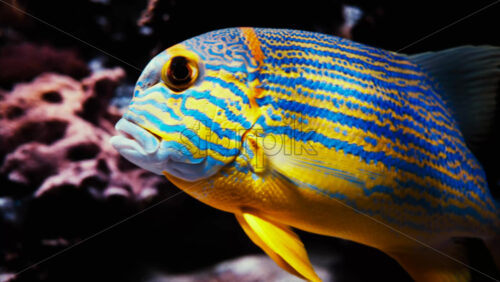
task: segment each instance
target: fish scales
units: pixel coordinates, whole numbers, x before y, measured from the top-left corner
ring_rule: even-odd
[[[331,129],[329,134],[323,133],[321,129],[310,130],[307,137],[327,147],[345,148],[347,153],[362,157],[365,162],[380,161],[388,167],[394,167],[396,163],[407,172],[419,175],[417,182],[422,187],[428,186],[429,181],[425,177],[440,180],[449,185],[439,184],[446,198],[469,199],[476,208],[476,214],[481,215],[486,210],[491,212],[476,220],[490,220],[496,208],[492,202],[483,203],[479,198],[487,190],[484,175],[471,154],[464,154],[465,143],[444,103],[436,94],[430,83],[421,83],[428,80],[424,72],[415,64],[400,56],[330,36],[319,36],[315,33],[299,32],[290,36],[289,32],[256,29],[255,33],[264,56],[258,78],[265,93],[273,93],[256,100],[262,109],[269,107],[273,109],[273,115],[286,120],[282,113],[301,114],[306,122],[310,118],[323,120],[322,128]],[[251,62],[250,53],[231,52],[231,45],[240,44],[242,39],[234,35],[214,36],[214,46],[210,46],[210,41],[192,43],[194,47],[202,46],[210,55],[227,57],[230,53],[233,61]],[[213,75],[207,72],[205,79],[220,87],[225,88],[238,97],[246,96],[228,71],[228,80],[222,80],[217,76],[224,65],[208,65],[207,69],[214,69]],[[296,136],[296,141],[304,141],[304,133],[298,128],[311,128],[294,119],[295,128],[289,128]],[[429,116],[442,116],[451,128],[447,128],[425,118]],[[307,73],[308,67],[324,70],[317,79]],[[266,130],[282,131],[289,125],[268,126],[261,120]],[[377,141],[377,147],[367,143],[364,138],[351,139],[362,134]],[[433,207],[440,206],[442,196],[428,199]],[[403,106],[416,104],[426,110],[426,114]],[[418,93],[421,98],[413,99],[403,94],[409,92]],[[210,118],[202,116],[196,119],[205,123]],[[281,66],[294,65],[297,69],[286,68],[281,71]],[[351,78],[363,78],[364,85],[357,82]],[[391,155],[387,155],[384,146],[392,148]],[[335,71],[337,75],[323,75],[329,71]],[[457,160],[462,161],[462,166],[454,166]],[[280,92],[280,87],[294,89]],[[425,192],[415,187],[415,194]],[[462,209],[449,209],[459,214]],[[390,94],[377,89],[392,90]],[[220,39],[225,40],[226,45],[222,46]],[[342,127],[342,135],[336,131]],[[467,215],[467,209],[463,209],[463,215]],[[390,103],[391,98],[399,103]],[[288,57],[284,50],[292,53]],[[471,191],[480,196],[475,198]],[[451,149],[443,150],[444,145]],[[186,111],[181,114],[190,116]],[[213,143],[214,151],[218,147]],[[285,49],[282,42],[287,42]],[[340,105],[335,112],[335,105]],[[373,113],[371,118],[367,113]],[[235,110],[234,115],[240,114]]]
[[[426,280],[451,276],[464,281],[468,274],[444,262],[442,268],[454,271],[425,274],[413,260],[423,254],[428,257],[420,261],[432,261],[432,255],[421,250],[414,256],[399,252],[398,248],[416,248],[410,240],[397,234],[397,230],[440,249],[447,248],[451,237],[493,236],[499,232],[499,204],[491,198],[483,168],[468,148],[448,103],[442,99],[440,87],[426,71],[407,56],[367,46],[333,36],[304,31],[260,28],[231,28],[211,32],[185,41],[162,52],[150,62],[137,83],[132,102],[116,128],[131,135],[142,128],[155,137],[144,137],[136,132],[137,143],[147,151],[156,145],[156,152],[149,155],[127,151],[132,145],[122,137],[115,145],[128,159],[156,173],[163,174],[176,185],[202,202],[234,214],[249,237],[286,270],[302,278],[317,280],[299,240],[286,241],[295,236],[287,227],[291,226],[321,234],[352,240],[386,251],[403,265],[413,277]],[[163,70],[172,59],[180,56],[197,65],[196,75],[184,90],[171,89]],[[288,245],[280,245],[281,235]]]
[[[485,179],[480,168],[476,162],[469,166],[469,160],[474,159],[472,154],[458,154],[464,151],[465,143],[458,130],[447,130],[426,119],[421,112],[408,110],[393,103],[384,103],[383,99],[371,99],[373,91],[368,87],[359,86],[360,91],[356,92],[346,89],[329,76],[322,76],[319,84],[299,70],[294,71],[287,69],[283,71],[287,77],[292,77],[296,79],[280,80],[273,77],[277,73],[281,74],[280,67],[287,64],[318,67],[319,62],[329,62],[321,64],[321,69],[334,70],[342,68],[350,61],[336,61],[336,48],[343,50],[343,57],[354,43],[336,38],[328,37],[317,39],[317,34],[302,32],[291,40],[286,37],[288,33],[278,33],[262,30],[257,32],[266,59],[262,68],[270,70],[268,76],[266,71],[262,72],[261,83],[273,93],[257,100],[262,109],[271,106],[274,115],[285,118],[282,112],[296,114],[301,113],[302,121],[311,118],[332,121],[319,125],[328,130],[313,128],[296,120],[289,123],[297,127],[292,129],[296,134],[297,141],[302,141],[302,127],[314,132],[307,137],[329,148],[341,142],[353,153],[358,154],[365,161],[378,160],[391,168],[397,162],[403,162],[407,171],[420,175],[419,184],[426,176],[442,180],[450,185],[442,191],[467,198],[466,192],[473,190],[480,196],[487,190]],[[402,101],[402,105],[413,104],[405,95],[411,82],[400,84],[401,80],[427,80],[424,73],[414,64],[406,60],[405,64],[399,63],[405,59],[392,54],[386,54],[391,60],[387,60],[382,67],[386,75],[383,87],[397,90],[398,95],[397,100]],[[370,58],[380,58],[380,50],[355,45],[357,51],[353,51],[353,57],[358,55],[358,63],[364,66],[363,74],[370,80],[373,76],[366,70],[380,70],[380,66],[374,66]],[[443,114],[448,120],[453,120],[449,112],[443,102],[430,87],[421,87],[418,92],[425,97],[434,97],[434,102],[440,107],[430,108],[422,104],[432,117],[435,112]],[[288,42],[287,48],[295,54],[310,53],[311,60],[304,60],[300,57],[292,57],[272,55],[282,50],[274,47],[284,41]],[[326,103],[316,91],[322,90],[338,99],[332,103]],[[352,139],[350,135],[359,136],[363,134],[378,141],[378,147],[366,143],[363,138]],[[478,211],[496,209],[491,203],[479,203]],[[400,153],[389,157],[385,152],[383,146],[389,146]],[[360,77],[359,74],[345,71],[342,76],[347,80],[351,77]],[[378,114],[375,118],[368,116],[367,112],[381,113],[382,110],[390,113],[390,115]],[[341,134],[334,129],[341,125],[348,134]],[[269,126],[269,129],[282,130],[287,124],[276,126]],[[313,85],[310,92],[301,90],[304,85]],[[280,91],[279,86],[293,89],[284,93]],[[382,81],[366,81],[375,87]],[[457,153],[442,150],[444,144]],[[456,160],[462,161],[462,166],[452,167]],[[341,96],[349,96],[350,101],[340,100]],[[433,206],[437,206],[441,199],[436,197]],[[402,112],[404,116],[398,120],[394,118]],[[268,128],[265,120],[261,119],[264,129]],[[412,150],[403,148],[411,145],[415,148]],[[326,47],[330,50],[324,53],[321,49]],[[336,110],[335,104],[344,105]],[[466,187],[461,186],[465,177]],[[278,86],[274,88],[268,81]],[[403,121],[413,119],[411,123]],[[411,70],[411,75],[404,73]],[[443,160],[434,162],[430,159]],[[302,42],[308,43],[305,47]]]
[[[272,32],[256,29],[256,34],[262,51],[265,55],[258,78],[265,92],[273,93],[256,100],[266,114],[265,108],[271,106],[274,115],[286,120],[282,113],[299,113],[307,118],[321,119],[331,121],[327,124],[320,124],[322,128],[335,129],[328,134],[319,134],[320,129],[310,130],[306,137],[328,147],[345,147],[347,152],[361,157],[366,161],[380,161],[388,167],[394,167],[396,163],[410,173],[418,174],[417,183],[421,184],[417,188],[409,185],[406,189],[414,189],[414,196],[426,192],[419,188],[428,187],[431,180],[425,180],[426,177],[442,181],[449,185],[438,184],[446,194],[428,198],[433,209],[427,212],[438,211],[443,196],[460,202],[468,198],[470,203],[462,203],[461,207],[468,207],[472,203],[475,209],[457,208],[456,202],[448,211],[461,216],[472,214],[480,221],[492,221],[496,215],[496,208],[493,202],[483,202],[479,200],[487,188],[482,170],[473,159],[473,155],[462,153],[466,145],[456,127],[451,130],[428,121],[422,113],[402,106],[415,104],[415,100],[406,99],[405,92],[417,92],[422,97],[432,97],[432,107],[421,101],[420,106],[430,112],[430,116],[444,116],[447,121],[454,121],[443,101],[436,95],[430,84],[420,85],[422,80],[427,80],[426,75],[414,64],[393,54],[385,53],[386,60],[383,65],[373,59],[381,59],[383,51],[363,46],[353,46],[352,42],[330,37],[316,39],[317,35],[303,32],[288,39],[289,32]],[[280,73],[281,65],[307,66],[340,72],[333,78],[322,75],[320,80],[315,80],[298,69],[295,71],[288,69]],[[333,95],[340,97],[349,97],[351,101],[337,99],[337,103],[344,106],[333,112],[334,107],[325,103],[317,93],[325,92],[331,100]],[[366,86],[356,84],[357,90],[348,89],[344,83],[340,85],[335,79],[346,81],[353,77],[364,78]],[[291,122],[297,128],[289,128],[288,133],[296,135],[295,141],[304,141],[303,132],[298,128],[309,128],[304,123],[295,121]],[[360,138],[355,143],[349,135],[359,136],[360,132],[376,140],[384,140],[378,145],[381,150]],[[382,110],[392,113],[387,117],[379,113],[376,118],[371,118],[362,110],[369,107],[376,114]],[[347,55],[349,50],[363,68],[353,69]],[[263,122],[265,130],[284,131],[288,124],[277,126],[268,126]],[[287,48],[293,56],[285,56],[280,42],[288,42]],[[384,96],[384,92],[371,90],[380,88],[393,90],[392,94]],[[385,154],[384,145],[393,149],[392,155]],[[339,125],[348,127],[339,134],[335,130]],[[383,103],[391,97],[401,104]],[[399,124],[395,118],[401,112],[405,113]],[[281,92],[279,87],[288,87],[296,90]],[[372,71],[385,73],[374,78]],[[227,82],[219,81],[219,87],[227,86]],[[462,166],[453,166],[457,160],[462,161]],[[431,156],[439,161],[433,162],[426,156]],[[297,55],[309,53],[307,58]],[[413,146],[413,149],[404,149],[405,146]],[[444,145],[452,150],[443,150]],[[406,197],[407,202],[415,199]],[[365,131],[370,127],[374,131]],[[353,134],[344,132],[357,131]],[[382,96],[377,100],[376,94]],[[248,57],[242,61],[250,61]],[[400,183],[407,183],[402,179]],[[308,43],[305,47],[302,42]]]

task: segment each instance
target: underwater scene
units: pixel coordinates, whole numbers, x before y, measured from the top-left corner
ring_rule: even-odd
[[[499,161],[500,47],[500,0],[466,2],[446,1],[291,1],[93,0],[60,1],[0,0],[0,282],[37,281],[140,281],[144,282],[247,281],[500,281],[500,182]]]

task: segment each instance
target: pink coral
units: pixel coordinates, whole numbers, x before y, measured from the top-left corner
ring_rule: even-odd
[[[3,100],[0,104],[0,157],[4,160],[0,172],[8,180],[10,185],[28,187],[37,198],[50,191],[70,187],[87,190],[97,198],[106,198],[112,196],[117,196],[135,200],[150,198],[157,194],[157,188],[161,183],[165,183],[164,179],[136,167],[121,157],[110,145],[109,138],[115,134],[114,124],[121,114],[117,108],[108,105],[120,80],[124,77],[124,71],[119,68],[103,71],[79,81],[63,75],[45,74],[40,76],[30,83],[20,84],[15,87],[12,92],[2,95]]]

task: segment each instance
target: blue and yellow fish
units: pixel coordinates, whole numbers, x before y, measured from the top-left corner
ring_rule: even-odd
[[[397,260],[416,281],[468,281],[471,275],[463,249],[454,239],[462,237],[482,238],[499,266],[500,262],[500,204],[491,196],[483,169],[465,142],[479,138],[491,127],[500,77],[500,48],[485,46],[469,46],[409,56],[370,47],[337,37],[305,31],[256,28],[229,28],[200,35],[169,48],[152,59],[138,80],[130,107],[115,127],[121,134],[112,138],[111,143],[125,158],[146,169],[165,176],[186,193],[211,206],[234,214],[247,235],[283,269],[301,278],[313,281],[320,280],[310,263],[304,246],[291,227],[319,234],[347,239],[377,248]]]

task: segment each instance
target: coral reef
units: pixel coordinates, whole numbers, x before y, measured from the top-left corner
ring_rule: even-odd
[[[150,197],[157,194],[155,187],[160,178],[135,167],[119,156],[107,141],[114,133],[114,124],[120,115],[118,109],[108,106],[109,101],[113,96],[114,90],[124,73],[120,68],[96,73],[80,82],[65,76],[53,74],[44,74],[30,83],[17,85],[11,93],[4,94],[0,109],[0,157],[4,160],[0,172],[8,181],[3,189],[10,189],[13,194],[16,187],[22,187],[29,191],[36,190],[35,197],[39,197],[51,190],[70,187],[89,190],[97,197],[121,196],[126,198],[139,199]]]
[[[161,177],[138,168],[120,156],[109,144],[109,138],[115,134],[114,124],[122,114],[118,108],[109,105],[110,99],[114,97],[115,89],[125,75],[122,69],[116,68],[95,73],[79,81],[64,75],[48,73],[38,76],[32,82],[17,84],[11,92],[0,92],[0,229],[4,230],[0,244],[0,274],[3,267],[13,266],[14,272],[22,266],[30,263],[19,248],[26,248],[24,240],[28,234],[33,235],[37,246],[56,248],[67,246],[88,232],[96,229],[93,224],[81,224],[79,219],[93,214],[86,209],[101,202],[123,201],[122,213],[129,214],[153,200],[156,196],[167,193],[168,183]],[[1,277],[1,281],[13,278],[6,271]],[[116,214],[112,213],[104,216],[106,223]],[[33,225],[33,221],[40,222],[43,227]],[[73,210],[67,205],[79,208]],[[61,215],[61,207],[66,207]]]

